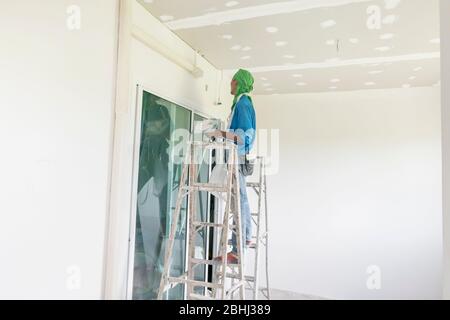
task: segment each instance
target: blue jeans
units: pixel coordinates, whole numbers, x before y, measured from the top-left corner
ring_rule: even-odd
[[[241,221],[241,228],[242,240],[244,241],[243,246],[244,248],[246,246],[245,241],[251,241],[252,237],[252,220],[250,208],[247,193],[246,181],[246,177],[242,173],[239,168],[240,194]],[[232,236],[232,252],[237,254],[237,242],[236,235],[233,231]]]

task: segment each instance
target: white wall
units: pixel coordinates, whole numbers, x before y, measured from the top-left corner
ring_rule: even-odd
[[[449,195],[450,187],[450,93],[449,89],[450,85],[450,35],[448,31],[450,28],[450,1],[446,0],[442,0],[441,3],[441,58],[442,82],[441,86],[442,94],[442,117],[443,135],[442,139],[443,147],[443,196],[444,248],[444,291],[443,293],[444,299],[450,299],[450,193]]]
[[[267,96],[256,96],[255,101],[259,129],[280,129],[280,168],[278,174],[269,177],[270,241],[270,259],[272,284],[274,288],[340,299],[382,299],[441,298],[442,255],[440,103],[439,88],[379,90],[353,92]],[[375,264],[381,268],[381,290],[373,291],[366,289],[367,267]]]
[[[218,88],[220,83],[220,74],[217,69],[202,58],[198,57],[198,65],[205,72],[202,78],[196,78],[189,72],[139,41],[132,38],[129,50],[129,101],[127,106],[116,113],[115,139],[115,148],[113,188],[111,202],[111,219],[108,264],[107,297],[114,299],[125,299],[127,286],[128,242],[130,231],[130,217],[132,210],[130,201],[132,190],[131,182],[133,161],[133,150],[136,109],[136,85],[141,85],[152,92],[181,105],[195,110],[212,117],[225,118],[231,106],[231,97],[229,97],[229,81],[225,78],[221,85],[223,106],[216,106]],[[149,13],[138,3],[133,0],[130,4],[131,13],[130,24],[138,27],[160,43],[190,63],[194,63],[195,55],[194,50],[181,40]],[[204,90],[207,84],[208,90]]]
[[[117,0],[44,0],[0,1],[0,37],[2,41],[0,53],[0,178],[0,299],[18,298],[61,299],[72,298],[97,299],[102,297],[102,283],[108,191],[108,185],[113,108],[117,22]],[[71,31],[66,27],[67,9],[73,3],[81,8],[81,30]],[[77,289],[78,275],[81,282]]]

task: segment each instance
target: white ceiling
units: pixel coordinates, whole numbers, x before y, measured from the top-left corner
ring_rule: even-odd
[[[256,79],[255,94],[265,94],[351,90],[425,86],[437,85],[440,79],[439,0],[304,0],[286,1],[264,0],[137,0],[192,47],[203,55],[218,68],[231,73],[240,68],[247,68],[253,72]],[[380,21],[379,28],[373,28],[376,21]]]

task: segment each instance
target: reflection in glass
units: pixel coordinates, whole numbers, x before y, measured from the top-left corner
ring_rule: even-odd
[[[135,244],[135,252],[133,282],[133,299],[145,300],[156,299],[164,264],[165,247],[170,232],[172,211],[175,206],[181,172],[181,164],[173,164],[171,154],[174,150],[186,150],[179,147],[180,143],[186,144],[187,140],[180,140],[172,141],[171,136],[176,129],[190,130],[191,118],[191,112],[188,110],[144,91],[142,110],[138,181]],[[182,207],[182,214],[176,236],[172,259],[171,276],[181,275],[184,270],[186,246],[186,218],[187,200]],[[180,285],[169,291],[167,299],[182,299],[184,294],[184,287]]]

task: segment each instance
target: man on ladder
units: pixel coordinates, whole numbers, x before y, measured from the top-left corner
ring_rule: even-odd
[[[241,213],[242,236],[245,246],[251,245],[252,237],[252,218],[247,194],[246,177],[252,174],[253,170],[253,165],[248,156],[253,146],[256,133],[256,115],[252,100],[248,94],[253,90],[254,79],[250,72],[240,69],[234,76],[231,82],[231,93],[234,97],[231,113],[228,119],[227,131],[215,131],[208,134],[210,137],[219,138],[223,138],[237,142],[239,162],[240,201]],[[232,251],[227,254],[227,264],[234,264],[238,262],[237,251],[237,243],[236,236],[233,232],[232,239]]]
[[[231,85],[231,92],[235,96],[226,131],[215,131],[207,135],[211,137],[220,138],[224,142],[190,142],[183,167],[178,196],[165,256],[164,270],[161,278],[158,300],[162,300],[166,291],[179,284],[186,284],[187,299],[210,299],[219,298],[224,299],[233,298],[235,293],[238,289],[241,299],[245,299],[243,260],[243,247],[251,244],[252,235],[251,228],[252,219],[247,194],[246,176],[251,175],[253,170],[253,165],[247,158],[255,139],[256,122],[252,99],[245,94],[253,90],[254,79],[248,71],[239,70],[233,78]],[[171,259],[176,231],[180,215],[181,205],[185,196],[189,196],[189,234],[188,265],[187,272],[178,277],[170,277]],[[225,153],[227,172],[226,183],[201,183],[197,181],[198,163],[194,160],[196,152],[199,148],[204,148],[216,150],[222,149]],[[199,221],[195,218],[195,205],[196,194],[201,191],[226,193],[226,202],[223,223]],[[219,257],[212,260],[199,258],[195,254],[195,241],[196,233],[203,228],[210,228],[221,230]],[[194,270],[197,266],[205,264],[216,266],[215,278],[214,282],[197,281],[194,277]],[[211,294],[201,295],[194,292],[194,287],[204,287],[212,289]],[[227,253],[229,230],[232,234],[232,251]],[[232,279],[232,284],[230,288],[226,288],[226,279]]]

